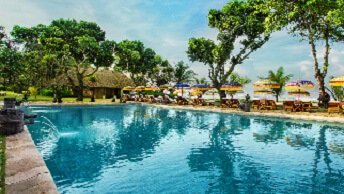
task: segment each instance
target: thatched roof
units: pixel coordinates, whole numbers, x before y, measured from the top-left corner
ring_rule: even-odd
[[[132,80],[122,73],[120,72],[109,70],[104,70],[98,70],[96,73],[89,77],[85,77],[84,80],[84,87],[113,88],[123,88],[127,86],[134,86],[134,84]],[[76,74],[71,71],[69,73],[70,77],[74,80],[74,83],[77,87],[78,83],[76,78]],[[85,74],[91,73],[94,69],[88,69]],[[63,79],[66,85],[70,85],[70,84],[67,79]]]

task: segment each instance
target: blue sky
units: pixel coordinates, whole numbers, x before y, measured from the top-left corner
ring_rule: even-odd
[[[63,0],[35,0],[31,1],[11,0],[0,0],[0,25],[6,26],[8,33],[15,24],[26,26],[31,26],[39,23],[48,24],[51,20],[59,18],[74,18],[80,20],[94,21],[100,25],[106,32],[107,38],[119,41],[124,39],[139,40],[143,41],[146,46],[152,48],[163,57],[168,59],[173,64],[181,60],[188,62],[194,71],[201,77],[207,77],[207,67],[199,63],[193,63],[189,62],[186,54],[188,39],[192,37],[205,37],[216,40],[217,31],[208,27],[207,22],[207,18],[208,10],[212,8],[220,8],[228,2],[228,0],[119,0],[105,1],[75,0],[71,1]],[[254,81],[258,80],[257,76],[263,76],[267,74],[268,70],[275,70],[282,65],[288,73],[293,73],[295,79],[301,78],[304,79],[314,80],[313,75],[312,60],[307,42],[300,42],[298,38],[293,37],[285,32],[278,32],[273,34],[269,42],[260,49],[251,55],[250,59],[235,69],[238,73],[249,77]],[[344,75],[344,44],[333,45],[330,57],[330,65],[329,75]],[[319,54],[322,53],[321,45],[318,46]]]

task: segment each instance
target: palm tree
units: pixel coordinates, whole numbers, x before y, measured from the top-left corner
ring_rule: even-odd
[[[196,74],[195,72],[188,68],[191,68],[181,60],[180,63],[179,61],[175,67],[174,74],[174,76],[175,82],[180,83],[187,82],[191,82],[194,78]]]
[[[195,83],[198,84],[209,84],[209,83],[205,77],[199,78],[195,77],[194,80],[195,78]]]
[[[250,83],[251,81],[252,80],[247,77],[240,76],[238,73],[234,73],[234,72],[230,74],[229,78],[229,82],[237,82],[244,86],[245,85]]]
[[[293,75],[291,74],[285,75],[283,67],[279,67],[277,71],[275,72],[274,73],[271,69],[268,73],[268,75],[266,79],[270,79],[268,80],[276,82],[280,85],[280,88],[273,89],[274,95],[275,93],[276,101],[277,103],[279,98],[279,97],[282,93],[282,90],[287,81],[289,81],[292,76],[293,78]]]

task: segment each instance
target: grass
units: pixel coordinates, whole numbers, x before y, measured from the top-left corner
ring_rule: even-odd
[[[1,135],[0,136],[0,194],[4,194],[5,192],[5,160],[6,162],[5,153],[5,136]]]
[[[28,99],[29,102],[52,102],[53,98],[54,97],[46,96],[36,95],[38,96],[30,96]],[[6,98],[16,98],[17,101],[21,100],[24,96],[23,94],[20,94],[9,91],[6,91],[6,96],[0,96],[0,101],[3,101],[5,97]],[[62,98],[63,102],[76,102],[76,97],[64,97],[66,98]],[[98,102],[111,102],[111,99],[95,99],[97,103]],[[82,102],[91,102],[91,98],[84,98],[84,101]]]

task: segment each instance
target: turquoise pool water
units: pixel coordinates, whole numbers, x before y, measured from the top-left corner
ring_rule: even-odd
[[[49,169],[58,188],[61,193],[251,193],[344,193],[344,128],[323,123],[315,123],[204,112],[169,109],[138,105],[119,105],[115,106],[29,107],[28,111],[39,115],[37,122],[29,127],[32,136]]]

